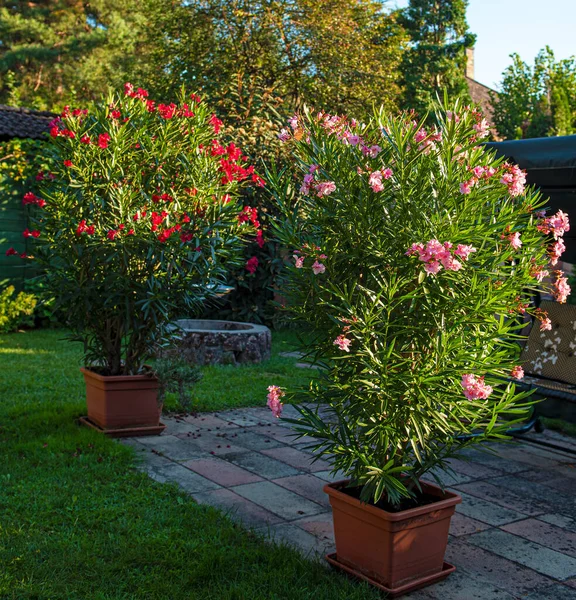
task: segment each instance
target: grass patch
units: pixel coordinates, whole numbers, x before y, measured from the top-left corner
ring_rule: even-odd
[[[175,487],[156,483],[134,469],[134,453],[128,448],[76,424],[75,419],[84,413],[84,383],[78,369],[81,357],[80,346],[60,341],[61,331],[37,331],[0,336],[0,456],[0,597],[4,600],[191,600],[285,600],[322,599],[373,600],[381,596],[363,584],[355,583],[315,562],[306,561],[290,548],[270,544],[238,527],[213,508],[197,505]],[[294,360],[277,357],[290,343],[290,334],[276,336],[274,359],[261,367],[245,367],[234,371],[221,367],[209,369],[201,387],[195,391],[198,408],[204,410],[247,405],[263,405],[266,385],[308,378],[311,372],[293,369]],[[222,393],[222,383],[219,368],[228,380]]]

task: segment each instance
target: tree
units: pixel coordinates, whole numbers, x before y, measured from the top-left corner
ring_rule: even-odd
[[[552,50],[547,46],[537,55],[533,67],[522,61],[518,54],[511,55],[512,63],[503,73],[502,80],[497,98],[494,98],[494,123],[500,134],[507,139],[516,139],[562,135],[569,135],[576,132],[576,62],[574,58],[556,61]]]
[[[98,98],[110,87],[120,87],[127,79],[137,57],[140,32],[145,26],[145,16],[138,10],[139,0],[95,0],[89,3],[78,0],[40,0],[33,2],[10,0],[0,10],[0,102],[46,109],[59,109],[67,103],[79,103]]]
[[[404,105],[422,114],[429,111],[439,95],[445,90],[450,97],[457,96],[469,100],[469,94],[465,75],[466,59],[466,49],[472,47],[476,37],[469,32],[466,20],[466,11],[469,0],[410,0],[409,6],[401,12],[401,22],[409,33],[412,44],[410,50],[404,54],[403,68],[406,89]]]

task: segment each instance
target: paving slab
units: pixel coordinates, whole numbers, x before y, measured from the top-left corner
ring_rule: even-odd
[[[556,513],[551,514],[539,515],[538,520],[546,522],[559,527],[565,530],[572,532],[576,532],[576,518]]]
[[[439,583],[407,595],[406,598],[410,600],[517,600],[517,598],[493,584],[486,584],[486,582],[475,578],[469,573],[457,570],[446,579]]]
[[[446,554],[446,560],[465,572],[490,586],[495,586],[515,596],[519,597],[539,587],[547,586],[554,582],[550,578],[522,565],[477,546],[467,543],[467,539],[458,539],[449,541]]]
[[[323,491],[323,486],[327,483],[323,480],[311,474],[304,474],[295,476],[276,479],[273,480],[274,483],[294,492],[327,508],[330,508],[329,496]]]
[[[252,428],[246,429],[240,428],[231,440],[235,443],[245,448],[258,451],[281,447],[287,447],[283,443],[273,438],[256,433]]]
[[[572,589],[562,584],[554,584],[546,588],[540,589],[526,596],[523,600],[576,600],[576,589]]]
[[[457,512],[471,518],[493,526],[497,526],[526,518],[526,515],[514,510],[505,508],[497,504],[471,495],[463,492],[459,492],[462,497],[462,503],[456,506]]]
[[[247,452],[247,453],[227,455],[227,459],[234,464],[257,474],[267,479],[275,479],[283,477],[301,474],[300,471],[284,463],[259,453],[253,452]]]
[[[149,473],[150,477],[161,483],[175,483],[184,490],[190,493],[196,493],[220,488],[220,486],[211,480],[207,479],[179,464],[173,462],[159,467],[153,467]]]
[[[266,455],[288,464],[299,470],[307,472],[315,472],[324,471],[330,467],[330,464],[321,459],[314,459],[313,455],[294,448],[284,446],[284,447],[275,448],[262,450],[262,453]]]
[[[565,530],[557,526],[532,518],[502,526],[501,529],[508,532],[532,541],[572,557],[576,558],[576,533]]]
[[[558,512],[562,514],[572,515],[576,514],[576,499],[572,496],[558,491],[543,484],[529,481],[521,477],[508,475],[487,480],[490,483],[501,489],[505,488],[517,494],[521,494],[546,508],[545,512]]]
[[[457,491],[463,492],[488,501],[508,509],[511,509],[523,514],[532,516],[546,513],[545,506],[537,502],[533,499],[522,495],[516,494],[508,489],[503,489],[495,485],[481,481],[476,481],[455,486]]]
[[[235,443],[237,437],[232,440],[227,437],[223,437],[214,433],[206,432],[200,434],[196,434],[196,437],[179,438],[191,448],[197,449],[197,457],[210,455],[223,456],[231,454],[239,454],[244,452],[248,452],[248,449],[239,444]],[[188,458],[195,458],[193,456]]]
[[[449,532],[451,536],[458,537],[468,535],[489,529],[491,526],[487,524],[466,516],[458,512],[455,512],[451,519]]]
[[[283,542],[302,551],[305,555],[315,557],[320,557],[334,550],[333,543],[329,540],[324,540],[316,536],[293,524],[288,524],[284,523],[271,526],[268,531],[268,536],[272,541],[279,542]]]
[[[254,503],[228,489],[219,489],[217,490],[193,494],[193,498],[201,504],[207,504],[219,508],[234,520],[238,521],[251,528],[261,528],[285,521],[281,517],[268,511]]]
[[[262,481],[261,477],[224,460],[215,458],[216,459],[198,459],[181,463],[183,466],[224,487],[231,487],[237,485]]]
[[[469,536],[468,542],[530,568],[537,572],[558,580],[562,581],[576,576],[576,559],[548,548],[542,545],[501,530],[490,530]]]
[[[322,506],[269,481],[241,485],[230,488],[234,492],[288,521],[298,519],[302,517],[320,513],[325,510]]]
[[[223,418],[214,414],[206,413],[202,413],[197,415],[191,415],[184,418],[185,421],[197,429],[204,430],[227,430],[237,428],[237,424]]]
[[[154,451],[161,454],[174,461],[181,461],[204,457],[208,456],[208,452],[204,451],[199,445],[189,443],[175,436],[167,435],[169,436],[154,436],[135,438],[145,446]]]
[[[332,514],[331,512],[326,512],[297,520],[292,522],[292,524],[299,527],[323,540],[328,544],[334,544],[334,532]]]
[[[492,467],[486,467],[480,464],[460,459],[449,459],[447,462],[452,469],[458,473],[468,476],[471,480],[484,479],[502,474],[496,469]]]

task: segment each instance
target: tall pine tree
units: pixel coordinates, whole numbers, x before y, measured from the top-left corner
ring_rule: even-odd
[[[437,95],[442,96],[445,90],[451,97],[462,97],[469,100],[468,88],[465,77],[466,61],[466,49],[474,46],[475,36],[469,32],[466,17],[468,0],[410,0],[409,6],[401,12],[401,21],[411,38],[411,47],[403,60],[403,70],[405,81],[405,105],[421,114],[429,111]]]

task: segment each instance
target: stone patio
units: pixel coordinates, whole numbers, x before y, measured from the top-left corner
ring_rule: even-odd
[[[406,596],[413,600],[576,600],[576,457],[560,449],[573,447],[573,439],[547,432],[543,439],[559,448],[545,448],[526,441],[498,446],[498,455],[472,450],[467,452],[467,461],[453,460],[454,476],[442,475],[447,486],[459,492],[463,499],[453,518],[446,560],[456,565],[458,570],[444,582]],[[275,419],[267,409],[253,408],[198,415],[193,417],[164,419],[168,427],[163,435],[125,440],[142,457],[141,468],[157,481],[177,483],[198,502],[218,507],[243,524],[267,537],[293,545],[312,559],[334,550],[330,505],[322,489],[324,483],[340,478],[331,476],[328,463],[314,458],[309,449],[310,439],[295,440],[288,425]],[[285,415],[295,409],[286,406]]]

